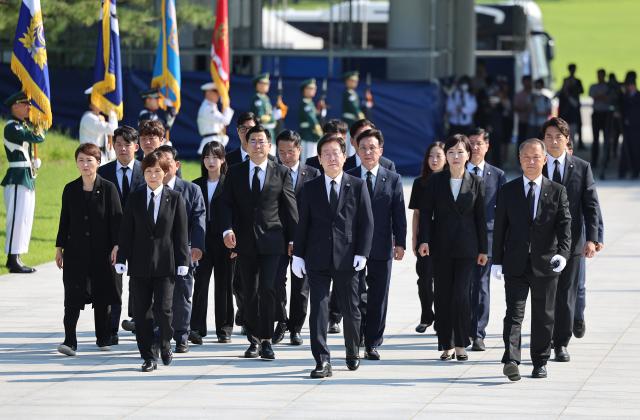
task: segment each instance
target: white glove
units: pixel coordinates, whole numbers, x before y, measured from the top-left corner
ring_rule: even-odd
[[[560,262],[559,263],[557,267],[553,269],[553,271],[558,273],[562,272],[565,267],[566,267],[567,261],[563,256],[556,254],[558,255],[554,255],[550,261],[552,265],[556,263],[556,262]]]
[[[188,267],[186,266],[178,266],[177,269],[177,275],[179,276],[183,276],[187,275],[188,271]]]
[[[124,274],[126,271],[126,265],[124,264],[119,263],[115,264],[115,270],[117,274]]]
[[[275,108],[274,110],[273,108],[272,116],[273,120],[280,120],[282,117],[282,113],[280,109],[279,108]]]
[[[503,280],[502,265],[492,265],[491,270],[491,275],[490,273],[491,278],[493,278],[497,280]]]
[[[355,270],[356,271],[360,271],[364,269],[366,265],[367,259],[366,257],[357,255],[355,256],[354,257],[353,266]]]
[[[34,161],[34,166],[37,170],[38,169],[41,167],[42,162],[40,158],[36,158]]]
[[[292,257],[292,262],[291,267],[292,271],[297,277],[302,278],[306,273],[305,261],[302,258],[295,256]]]

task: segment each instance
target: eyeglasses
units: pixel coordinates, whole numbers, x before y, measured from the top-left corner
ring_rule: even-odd
[[[380,149],[381,148],[377,146],[365,147],[364,146],[358,148],[359,151],[366,154],[366,153],[371,152],[369,153],[374,153]]]
[[[481,147],[487,144],[485,141],[477,141],[473,142],[470,142],[471,147]]]
[[[248,126],[240,125],[242,126],[238,126],[237,130],[240,132],[245,132],[254,127],[252,126]]]
[[[255,147],[260,146],[264,146],[269,143],[267,140],[262,140],[264,139],[258,140],[253,139],[248,141],[249,144]]]
[[[343,152],[339,151],[336,151],[332,152],[323,152],[320,157],[323,159],[336,158],[341,157],[339,156],[344,156]]]

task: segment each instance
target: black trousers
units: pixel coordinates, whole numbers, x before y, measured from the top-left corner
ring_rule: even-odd
[[[274,331],[274,324],[276,320],[276,276],[281,255],[245,255],[238,255],[238,263],[241,276],[244,305],[243,316],[244,325],[247,330],[247,337],[251,343],[255,337],[260,340],[272,339]]]
[[[594,169],[598,167],[599,161],[600,139],[600,133],[602,132],[604,146],[607,147],[609,142],[607,141],[608,133],[609,120],[611,117],[611,113],[606,111],[594,111],[592,114],[592,125],[593,141],[591,149],[591,164]]]
[[[230,253],[221,241],[209,244],[194,273],[195,285],[194,283],[193,306],[191,318],[191,330],[197,332],[203,337],[207,335],[207,325],[206,321],[208,308],[208,299],[211,274],[214,274],[214,304],[216,335],[220,337],[227,337],[231,335],[233,329],[234,317],[233,294],[231,264]]]
[[[586,296],[586,259],[583,255],[580,258],[579,268],[576,305],[575,306],[574,320],[583,321],[585,320]]]
[[[553,335],[553,347],[568,346],[572,333],[577,296],[580,270],[580,255],[573,255],[567,260],[567,264],[564,270],[560,273],[557,288],[555,303],[555,317]]]
[[[335,286],[331,290],[329,305],[329,318],[330,322],[338,324],[342,321],[342,314],[340,308],[338,297],[336,295]]]
[[[359,289],[360,289],[358,277],[356,271],[315,271],[309,270],[308,274],[310,289],[310,314],[309,318],[311,345],[312,353],[316,363],[330,362],[330,352],[327,343],[327,335],[329,316],[329,305],[330,287],[332,282],[340,308],[344,317],[343,327],[346,352],[346,357],[357,357],[359,353],[360,331]]]
[[[471,320],[470,337],[474,339],[479,338],[485,339],[486,335],[486,328],[488,324],[490,312],[490,283],[491,257],[485,266],[476,265],[473,272],[473,276],[471,286]]]
[[[558,276],[546,277],[535,277],[531,270],[530,262],[528,262],[523,276],[505,276],[505,282],[506,314],[504,319],[503,334],[503,339],[505,347],[502,363],[513,361],[520,365],[521,359],[521,328],[525,313],[526,303],[529,292],[531,289],[531,340],[530,347],[531,359],[535,367],[545,365],[550,356],[554,321],[554,310],[556,289],[558,281]]]
[[[176,276],[173,294],[172,310],[173,314],[172,321],[173,337],[177,345],[187,343],[190,328],[190,324],[192,313],[192,296],[194,288],[194,281],[193,272],[191,268],[186,276]]]
[[[416,261],[416,272],[418,276],[417,284],[418,286],[418,295],[421,306],[421,312],[420,323],[425,324],[432,324],[435,318],[433,310],[434,296],[433,261],[431,256],[427,256],[423,257],[418,254]]]
[[[240,326],[244,326],[244,318],[243,314],[244,302],[244,298],[242,290],[242,282],[240,268],[239,270],[238,257],[230,260],[230,268],[233,294],[235,298],[237,310],[235,316],[235,321],[236,325]]]
[[[155,360],[156,356],[153,351],[154,337],[154,322],[159,328],[159,343],[161,351],[165,352],[169,350],[173,333],[172,322],[172,306],[175,277],[131,277],[130,282],[130,287],[134,296],[135,304],[136,339],[141,358],[145,360]]]
[[[625,177],[629,170],[632,178],[637,178],[640,174],[640,129],[637,129],[629,127],[624,127],[622,149],[620,153],[619,174],[621,178]]]
[[[309,286],[308,277],[299,278],[293,272],[289,270],[291,258],[287,255],[283,255],[280,260],[277,277],[277,290],[276,321],[287,323],[288,329],[292,333],[300,332],[305,321],[307,315],[309,296]],[[291,285],[291,294],[289,304],[289,314],[288,317],[286,308],[287,302],[286,283],[288,270],[290,271]]]
[[[390,281],[391,276],[392,260],[375,260],[367,259],[366,278],[366,304],[365,343],[366,348],[382,346],[386,322]]]
[[[121,313],[122,311],[122,304],[113,304],[111,306],[110,325],[111,335],[117,335],[119,330]],[[112,266],[113,275],[115,279],[120,295],[122,295],[122,274],[118,274]]]
[[[435,280],[434,284],[435,306],[435,327],[438,337],[438,350],[448,350],[454,347],[466,347],[470,345],[469,334],[470,312],[470,285],[473,272],[476,262],[474,258],[453,258],[439,257],[434,259],[434,266]]]
[[[108,346],[111,341],[111,331],[110,322],[111,320],[110,305],[102,304],[93,304],[96,342],[97,346]],[[84,305],[76,306],[65,306],[64,313],[63,323],[65,331],[65,338],[63,344],[77,350],[77,337],[76,333],[77,323],[80,315],[80,311],[84,309]]]

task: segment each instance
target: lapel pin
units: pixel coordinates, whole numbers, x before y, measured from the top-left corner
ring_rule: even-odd
[[[487,172],[487,175],[491,175],[491,172]]]
[[[386,178],[383,177],[382,180],[384,183],[386,180]]]
[[[548,195],[548,193],[545,193],[544,196],[547,197]]]

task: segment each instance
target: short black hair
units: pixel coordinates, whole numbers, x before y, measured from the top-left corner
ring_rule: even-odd
[[[570,127],[568,123],[564,119],[557,117],[552,117],[544,123],[541,129],[541,133],[544,138],[546,131],[549,127],[556,127],[565,137],[570,138]]]
[[[154,167],[157,163],[165,173],[169,171],[169,162],[160,151],[155,150],[144,157],[141,163],[141,168],[143,173],[148,167]]]
[[[133,127],[126,125],[117,128],[114,132],[113,138],[115,143],[116,137],[120,137],[127,143],[138,143],[139,138],[139,134],[137,130]]]
[[[349,129],[347,123],[339,119],[331,119],[322,126],[322,130],[324,134],[339,134],[345,137]]]
[[[347,153],[346,152],[346,144],[344,138],[337,133],[327,133],[321,137],[317,144],[317,153],[319,157],[321,154],[321,150],[324,145],[328,143],[334,142],[338,143],[343,154]]]
[[[361,129],[363,127],[367,126],[373,129],[377,128],[374,123],[367,119],[361,119],[354,122],[349,129],[349,133],[352,138],[354,138],[357,131]]]
[[[482,136],[486,142],[489,142],[490,135],[488,131],[483,128],[479,127],[473,127],[475,128],[471,128],[467,133],[468,138],[469,137],[474,136]]]
[[[450,149],[461,143],[467,152],[470,157],[471,155],[471,146],[469,140],[467,136],[463,134],[455,134],[446,139],[444,148],[445,154]]]
[[[270,130],[265,127],[259,124],[249,129],[245,137],[248,141],[249,140],[251,135],[255,133],[264,133],[269,141],[270,139],[271,141],[271,135]]]
[[[247,121],[252,121],[256,124],[254,125],[259,125],[259,123],[258,119],[253,112],[245,112],[241,114],[240,114],[237,120],[237,126],[241,126],[242,125]]]
[[[383,148],[384,142],[384,138],[381,131],[374,128],[370,129],[368,129],[359,134],[356,139],[356,144],[359,146],[362,139],[370,137],[373,137],[377,139],[379,143],[379,147]]]
[[[201,176],[206,178],[208,175],[208,171],[204,163],[206,156],[211,155],[219,158],[220,159],[225,159],[225,162],[221,166],[221,173],[225,174],[227,170],[226,153],[224,145],[217,141],[212,141],[204,145],[202,152],[201,159]]]
[[[157,120],[141,120],[138,127],[139,136],[156,136],[160,138],[164,138],[165,133],[165,129],[161,121]]]
[[[156,150],[162,153],[168,153],[172,154],[174,160],[176,160],[178,155],[178,152],[176,148],[175,148],[171,145],[166,144],[158,147]]]
[[[301,137],[297,131],[285,129],[277,135],[275,143],[276,143],[276,146],[280,141],[284,141],[293,142],[295,147],[300,147],[301,143]]]

